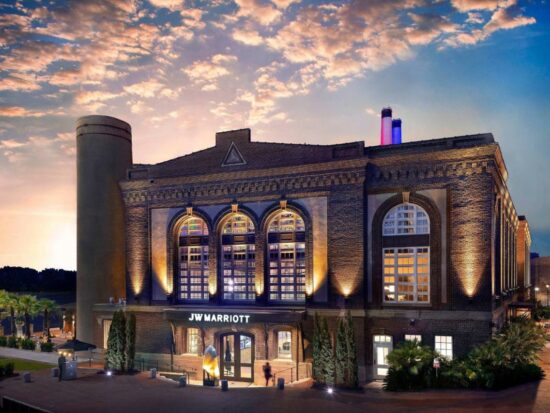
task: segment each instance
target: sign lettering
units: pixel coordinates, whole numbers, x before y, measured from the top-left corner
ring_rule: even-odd
[[[229,314],[213,313],[191,313],[187,321],[198,322],[207,322],[230,323],[238,323],[245,324],[249,323],[250,315]]]

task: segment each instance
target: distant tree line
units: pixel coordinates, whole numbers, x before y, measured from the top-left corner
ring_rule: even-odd
[[[0,290],[12,292],[47,292],[72,291],[76,291],[76,271],[70,271],[59,269],[55,269],[51,268],[40,271],[30,268],[5,266],[0,269]]]

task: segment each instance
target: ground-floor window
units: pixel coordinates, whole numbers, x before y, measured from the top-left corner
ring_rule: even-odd
[[[291,359],[292,357],[291,348],[292,350],[292,346],[291,331],[280,331],[277,333],[278,353],[278,358],[287,359]]]
[[[107,349],[107,345],[110,327],[112,323],[112,320],[110,319],[104,319],[103,322],[103,348]]]
[[[187,331],[187,353],[196,354],[200,354],[200,330],[197,328],[188,328]]]
[[[441,354],[449,359],[453,359],[453,341],[452,336],[435,336],[435,350]]]
[[[422,337],[421,335],[409,334],[405,334],[405,340],[408,341],[412,341],[416,340],[419,343],[421,343],[422,339]]]

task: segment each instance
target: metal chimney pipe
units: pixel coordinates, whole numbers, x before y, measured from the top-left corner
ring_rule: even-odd
[[[392,122],[392,144],[401,144],[402,142],[402,123],[401,119],[393,119]]]
[[[390,107],[382,108],[381,115],[381,126],[380,145],[387,145],[392,144],[392,110]]]

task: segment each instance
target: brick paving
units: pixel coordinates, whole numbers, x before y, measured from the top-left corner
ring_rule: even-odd
[[[332,396],[318,390],[289,388],[283,391],[272,388],[231,389],[225,393],[216,388],[191,387],[177,388],[175,383],[165,380],[151,379],[144,373],[133,376],[119,376],[109,377],[97,374],[95,369],[79,369],[80,377],[77,381],[58,382],[49,376],[49,370],[33,373],[33,382],[27,385],[18,377],[0,381],[0,395],[6,395],[48,410],[61,413],[78,411],[78,413],[97,412],[162,412],[175,411],[198,412],[284,412],[346,413],[351,412],[440,412],[456,413],[460,412],[545,413],[550,411],[550,378],[537,383],[533,383],[498,392],[470,391],[435,391],[412,393],[385,393],[381,389],[371,386],[362,393],[335,392]],[[542,353],[542,366],[550,377],[550,346]]]

